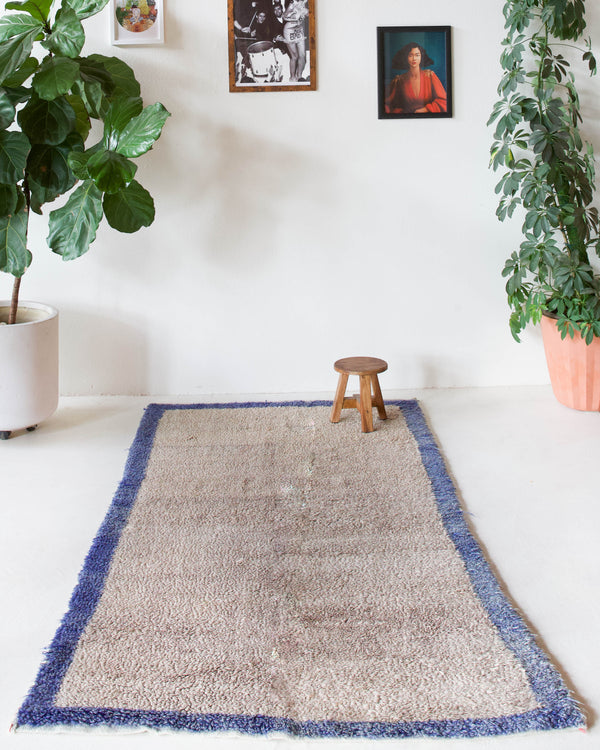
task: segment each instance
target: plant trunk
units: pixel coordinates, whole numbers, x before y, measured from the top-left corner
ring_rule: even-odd
[[[11,301],[11,305],[9,314],[8,323],[10,325],[16,323],[17,311],[18,307],[19,293],[21,281],[21,277],[15,277],[13,285],[13,289]]]

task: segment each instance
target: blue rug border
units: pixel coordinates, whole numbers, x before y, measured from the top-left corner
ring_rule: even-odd
[[[506,644],[522,663],[541,708],[521,714],[484,719],[389,723],[383,722],[299,722],[271,716],[197,715],[166,711],[141,711],[101,708],[56,708],[53,703],[82,634],[99,601],[114,552],[144,477],[157,426],[165,411],[187,409],[222,409],[303,406],[332,406],[329,400],[268,402],[264,401],[176,404],[151,403],[147,406],[130,449],[123,476],[112,503],[86,558],[67,611],[46,654],[34,684],[19,711],[15,724],[16,729],[70,726],[134,727],[194,731],[235,731],[250,734],[279,732],[298,737],[347,737],[394,738],[428,736],[449,738],[491,736],[527,731],[566,728],[585,728],[585,718],[560,676],[504,593],[470,530],[440,449],[417,399],[385,401],[399,407],[417,444],[434,492],[445,528],[463,560],[475,591]]]

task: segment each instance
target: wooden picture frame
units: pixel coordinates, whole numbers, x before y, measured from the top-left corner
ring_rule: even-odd
[[[417,118],[452,118],[452,79],[451,26],[406,26],[402,27],[377,27],[378,68],[378,119]]]
[[[164,0],[110,0],[111,14],[111,41],[113,45],[156,45],[164,43]]]
[[[229,86],[231,92],[303,91],[316,90],[316,57],[314,0],[228,0]]]

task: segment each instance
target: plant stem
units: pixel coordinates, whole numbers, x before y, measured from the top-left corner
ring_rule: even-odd
[[[16,320],[18,304],[20,286],[22,277],[15,277],[13,287],[10,310],[9,313],[8,324],[11,325],[16,323]]]
[[[8,324],[15,324],[16,322],[22,275],[14,278],[13,286],[10,310],[9,313]],[[27,173],[25,173],[23,188],[26,200],[27,226],[25,236],[27,243],[28,233],[28,222],[30,213],[31,197]]]

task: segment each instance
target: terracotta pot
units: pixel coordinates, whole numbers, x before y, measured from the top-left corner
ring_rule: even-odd
[[[568,335],[563,341],[557,327],[557,320],[544,314],[541,322],[541,326],[547,363],[554,395],[559,402],[571,408],[584,411],[600,411],[600,338],[595,337],[591,344],[587,345],[578,332],[572,340]]]
[[[0,437],[8,437],[11,431],[26,428],[32,428],[53,414],[58,404],[58,313],[55,308],[35,302],[24,302],[19,305],[16,325],[0,325]],[[0,301],[0,322],[6,322],[10,305],[8,301]]]

